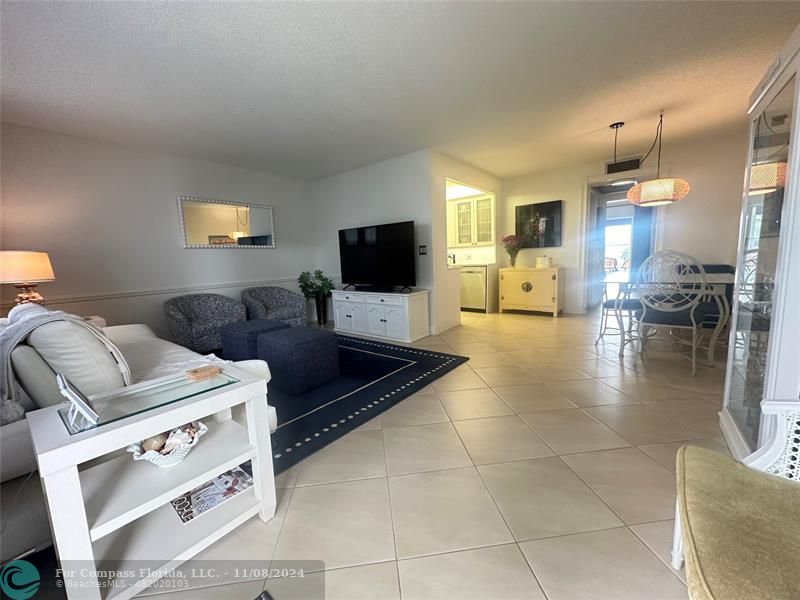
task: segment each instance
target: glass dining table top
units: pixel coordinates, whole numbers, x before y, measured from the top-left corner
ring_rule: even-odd
[[[721,284],[733,284],[735,279],[734,273],[705,273],[705,282],[712,285]],[[606,274],[603,281],[606,283],[629,283],[636,279],[631,271],[619,271]],[[681,280],[689,282],[699,281],[700,274],[682,276]]]
[[[139,384],[124,389],[118,394],[104,395],[90,402],[90,406],[99,416],[99,421],[95,424],[82,417],[75,419],[71,418],[70,411],[72,404],[68,403],[59,409],[59,414],[68,432],[72,435],[111,423],[198,395],[232,385],[241,381],[234,377],[222,373],[202,380],[192,380],[180,375],[154,381],[151,385]]]
[[[606,283],[626,283],[630,281],[632,277],[631,271],[614,271],[606,274],[603,280]]]

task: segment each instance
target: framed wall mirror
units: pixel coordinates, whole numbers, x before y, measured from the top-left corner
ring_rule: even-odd
[[[182,196],[177,200],[185,248],[276,248],[275,241],[273,211],[272,206]]]

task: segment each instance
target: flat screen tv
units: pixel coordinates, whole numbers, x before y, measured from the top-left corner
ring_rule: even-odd
[[[562,224],[562,200],[518,206],[515,210],[515,235],[523,237],[525,241],[522,247],[533,248],[540,248],[561,246]]]
[[[389,289],[396,287],[411,287],[416,285],[414,221],[403,222],[339,230],[339,240],[342,284],[349,285]]]

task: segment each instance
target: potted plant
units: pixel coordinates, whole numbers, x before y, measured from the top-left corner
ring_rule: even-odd
[[[502,238],[502,243],[509,257],[511,267],[514,268],[519,251],[526,246],[527,239],[524,237],[511,234]]]
[[[327,323],[327,299],[334,287],[333,281],[325,276],[321,270],[317,270],[312,274],[308,271],[303,271],[298,278],[298,284],[301,291],[306,298],[315,300],[318,324],[322,325]]]

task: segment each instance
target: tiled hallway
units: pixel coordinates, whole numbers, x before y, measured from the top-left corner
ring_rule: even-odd
[[[481,598],[571,600],[662,600],[686,598],[683,576],[667,567],[674,506],[674,455],[679,446],[688,442],[725,452],[717,423],[725,369],[700,367],[694,379],[687,361],[668,354],[651,354],[644,362],[633,350],[620,362],[613,335],[595,347],[596,317],[464,314],[461,327],[415,344],[435,350],[470,356],[469,362],[278,477],[279,507],[275,519],[266,525],[254,519],[197,558],[202,559],[316,559],[325,561],[327,599],[375,599]],[[261,590],[262,581],[189,591],[192,598],[250,599]],[[277,600],[296,597],[284,583],[266,586]]]

